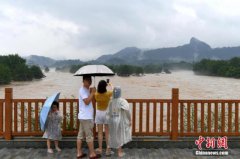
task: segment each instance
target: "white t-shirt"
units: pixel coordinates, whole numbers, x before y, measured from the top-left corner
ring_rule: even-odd
[[[85,99],[89,97],[90,96],[90,92],[89,89],[85,88],[86,87],[81,87],[79,91],[79,108],[78,119],[93,119],[93,115],[94,111],[93,106],[91,101],[87,106],[84,102],[83,99]]]

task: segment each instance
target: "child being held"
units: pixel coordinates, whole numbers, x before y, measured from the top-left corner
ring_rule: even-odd
[[[60,141],[62,137],[61,130],[61,126],[62,116],[59,111],[59,103],[55,101],[54,101],[51,107],[51,109],[48,115],[47,120],[45,126],[45,131],[42,137],[47,139],[47,148],[48,148],[47,152],[49,153],[53,153],[53,150],[51,148],[51,140],[54,141],[55,147],[58,152],[62,151],[61,150],[59,147],[59,139]]]

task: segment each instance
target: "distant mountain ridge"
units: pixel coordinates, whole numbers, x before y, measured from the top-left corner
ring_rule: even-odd
[[[99,63],[116,64],[124,64],[131,63],[133,61],[140,59],[140,55],[142,51],[142,50],[135,47],[130,47],[126,48],[122,50],[121,50],[113,55],[104,55],[100,57],[96,60]]]
[[[97,62],[110,64],[117,60],[122,61],[126,64],[146,64],[166,62],[178,62],[182,61],[189,62],[200,61],[200,60],[205,58],[210,59],[222,59],[224,60],[229,59],[236,56],[240,56],[240,47],[231,47],[217,48],[213,49],[206,43],[201,41],[196,38],[192,37],[190,40],[189,44],[187,44],[180,46],[175,47],[163,48],[147,50],[142,50],[138,48],[134,47],[129,47],[122,50],[114,54],[110,55],[104,55],[100,57],[96,60]]]
[[[170,62],[178,62],[182,61],[187,62],[195,62],[205,58],[206,59],[219,59],[225,60],[240,56],[240,46],[236,47],[211,48],[207,43],[201,41],[194,37],[193,36],[188,44],[175,47],[162,48],[145,50],[135,47],[128,47],[121,50],[113,54],[105,55],[101,56],[95,60],[85,62],[91,64],[128,64],[135,65],[154,64]],[[47,57],[32,55],[26,58],[28,63],[32,63],[41,66],[59,67],[64,66],[83,64],[84,62],[79,60],[55,60]]]

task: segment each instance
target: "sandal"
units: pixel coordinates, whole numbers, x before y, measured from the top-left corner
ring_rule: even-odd
[[[77,155],[77,159],[79,159],[83,158],[87,156],[87,154],[83,153],[82,155],[78,156]]]
[[[102,150],[101,150],[98,148],[95,150],[97,154],[102,154]]]
[[[96,159],[101,158],[101,155],[100,154],[96,154],[96,156],[90,157],[88,158],[91,159]]]
[[[111,151],[110,147],[109,149],[107,149],[105,154],[106,156],[110,156],[114,154],[114,153],[115,152]]]
[[[61,152],[61,149],[58,147],[56,147],[56,150],[59,152]]]

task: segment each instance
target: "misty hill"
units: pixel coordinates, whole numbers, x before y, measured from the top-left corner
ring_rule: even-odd
[[[65,67],[73,65],[80,65],[84,63],[84,62],[81,61],[77,59],[75,60],[58,60],[52,65],[50,66],[53,67]]]
[[[48,66],[48,67],[52,65],[57,61],[51,58],[42,56],[35,55],[31,55],[23,58],[27,59],[26,60],[28,65],[37,65],[41,67],[44,66]]]
[[[218,48],[212,49],[208,44],[197,39],[193,37],[194,38],[191,38],[189,43],[184,45],[175,47],[163,48],[147,50],[142,50],[138,48],[134,47],[129,47],[122,50],[114,54],[110,55],[104,55],[98,58],[96,61],[102,63],[112,64],[117,62],[123,64],[136,64],[140,65],[145,64],[159,63],[170,62],[178,62],[183,61],[187,62],[200,61],[200,60],[205,58],[210,59],[229,59],[233,57],[240,56],[240,47],[230,47]]]
[[[55,60],[51,58],[47,57],[34,55],[29,55],[31,56],[25,57],[25,58],[27,62],[28,65],[37,65],[41,67],[46,67],[44,66],[51,67],[65,67],[73,65],[78,65],[83,64],[83,62],[79,60],[76,59],[72,60]]]
[[[133,61],[140,60],[140,57],[142,50],[135,47],[129,47],[127,48],[126,48],[122,50],[121,50],[113,55],[104,55],[98,58],[96,61],[100,63],[115,64],[127,64],[132,62]]]

